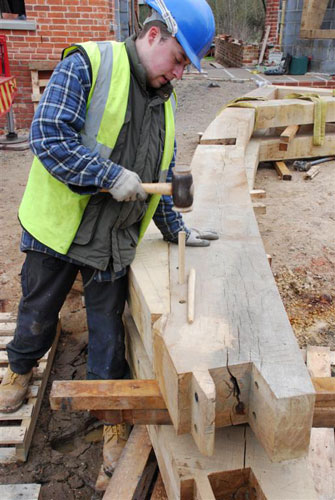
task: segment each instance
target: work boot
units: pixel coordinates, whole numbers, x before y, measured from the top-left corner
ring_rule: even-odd
[[[126,424],[118,424],[116,425],[105,425],[103,431],[104,444],[103,447],[103,462],[96,483],[95,487],[97,491],[105,491],[109,481],[114,471],[123,449],[128,439],[130,432],[130,426]]]
[[[14,372],[8,367],[0,386],[0,412],[10,413],[15,411],[23,404],[28,390],[29,382],[31,378],[32,374],[32,370],[26,374],[22,375],[18,374]]]

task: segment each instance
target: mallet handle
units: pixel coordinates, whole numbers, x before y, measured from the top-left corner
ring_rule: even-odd
[[[142,186],[145,192],[151,194],[153,194],[172,195],[172,183],[142,183]]]
[[[172,195],[172,183],[142,183],[142,186],[145,192],[151,194]],[[100,191],[105,192],[109,192],[108,189],[103,189]]]

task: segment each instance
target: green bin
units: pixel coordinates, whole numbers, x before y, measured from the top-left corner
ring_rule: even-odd
[[[304,75],[307,71],[308,62],[308,58],[307,56],[295,57],[293,56],[291,60],[289,71],[289,74],[294,75]]]

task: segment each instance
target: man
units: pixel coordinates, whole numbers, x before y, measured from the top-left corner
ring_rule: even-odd
[[[172,199],[168,196],[152,196],[148,203],[141,182],[171,181],[175,155],[174,132],[174,113],[175,101],[171,80],[181,78],[186,65],[192,62],[200,70],[200,60],[209,49],[214,32],[214,16],[205,0],[147,0],[153,11],[138,37],[130,37],[125,43],[107,42],[86,42],[65,49],[62,60],[54,71],[34,117],[31,129],[30,143],[35,156],[19,212],[19,217],[23,230],[21,249],[27,254],[22,270],[22,297],[19,307],[15,336],[7,347],[9,367],[0,387],[0,411],[14,412],[24,401],[33,368],[54,341],[58,314],[79,270],[83,279],[89,336],[87,374],[88,379],[119,379],[129,376],[124,350],[124,334],[122,318],[127,291],[127,270],[135,255],[137,245],[152,217],[167,241],[177,242],[179,230],[187,231],[187,245],[205,246],[218,235],[186,228],[180,214],[172,210]],[[124,426],[110,426],[105,433],[105,443],[113,443],[109,457],[105,448],[105,461],[111,474],[124,442]]]

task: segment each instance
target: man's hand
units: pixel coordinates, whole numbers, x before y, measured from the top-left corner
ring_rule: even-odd
[[[198,230],[194,228],[190,228],[190,233],[188,237],[186,242],[186,246],[201,247],[205,247],[210,245],[210,240],[215,240],[219,239],[219,236],[217,232],[211,230],[203,231]]]
[[[113,187],[109,189],[109,193],[113,196],[114,199],[120,202],[125,201],[134,201],[138,200],[143,201],[147,198],[147,194],[144,190],[141,184],[141,179],[136,173],[129,170],[123,168]]]

